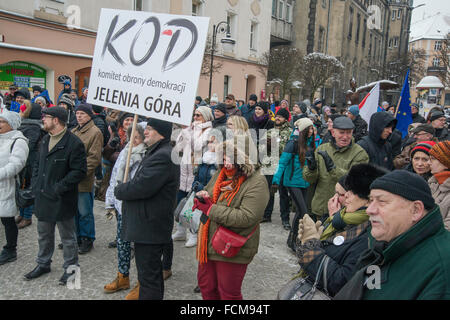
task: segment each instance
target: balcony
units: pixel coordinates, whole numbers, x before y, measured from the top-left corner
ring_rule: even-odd
[[[427,72],[429,73],[436,72],[444,72],[446,71],[446,67],[440,66],[430,66],[427,68]]]
[[[293,24],[289,23],[284,20],[282,20],[272,17],[271,22],[271,47],[278,45],[283,45],[283,44],[287,45],[291,44],[294,39],[293,28]]]

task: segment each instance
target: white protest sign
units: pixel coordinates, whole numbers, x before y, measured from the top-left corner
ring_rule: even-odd
[[[209,22],[209,17],[199,17],[153,13],[149,12],[108,9],[102,9],[100,17],[89,86],[88,103],[99,105],[127,112],[185,125],[189,125],[191,121],[205,47]]]

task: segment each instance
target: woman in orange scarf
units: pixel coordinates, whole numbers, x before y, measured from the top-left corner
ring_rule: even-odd
[[[198,235],[197,254],[197,260],[199,260],[198,275],[198,283],[204,300],[242,300],[241,286],[248,265],[258,251],[259,241],[259,224],[262,219],[264,211],[269,199],[267,183],[265,178],[254,165],[250,164],[248,157],[233,141],[227,141],[217,147],[216,152],[220,164],[218,171],[210,181],[203,191],[197,192],[194,207],[202,211],[201,223]],[[223,227],[236,234],[249,238],[236,255],[229,257],[224,256],[213,248],[211,241],[215,233],[219,227]]]

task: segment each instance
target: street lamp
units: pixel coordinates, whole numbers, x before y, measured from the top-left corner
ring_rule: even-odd
[[[213,36],[212,41],[211,56],[210,60],[211,60],[210,70],[209,89],[209,93],[208,97],[211,98],[212,82],[213,64],[214,54],[216,42],[217,33],[219,32],[224,33],[226,32],[226,37],[222,39],[221,40],[222,45],[223,43],[224,50],[228,51],[232,50],[235,43],[235,40],[231,38],[230,30],[230,26],[228,22],[224,21],[223,21],[214,26],[213,24]]]

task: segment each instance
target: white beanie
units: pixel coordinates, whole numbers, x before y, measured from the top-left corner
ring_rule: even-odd
[[[219,101],[218,96],[215,94],[213,94],[210,100],[210,102],[214,102],[218,103]]]
[[[195,110],[201,113],[203,117],[206,122],[211,121],[215,120],[214,119],[211,109],[212,108],[210,108],[206,106],[200,106]]]
[[[19,114],[20,113],[10,111],[5,108],[1,108],[0,111],[0,118],[2,118],[5,120],[6,120],[13,130],[17,130],[20,127],[21,123],[21,118]]]
[[[313,122],[308,118],[302,118],[298,120],[293,124],[298,128],[299,132],[301,132],[305,129],[313,125]]]

